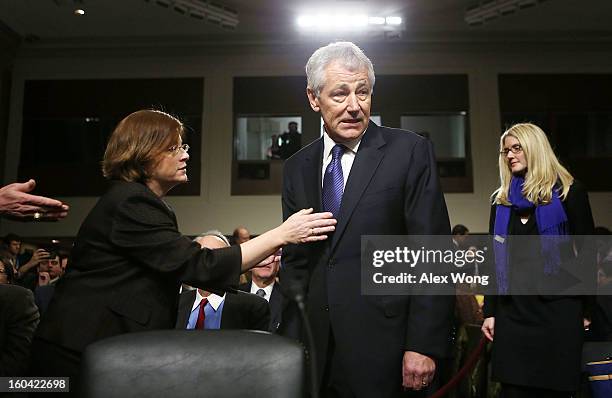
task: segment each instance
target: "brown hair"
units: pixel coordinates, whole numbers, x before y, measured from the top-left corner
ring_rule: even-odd
[[[102,163],[103,176],[109,179],[115,179],[132,182],[136,181],[145,182],[150,176],[150,171],[161,154],[174,145],[178,144],[178,137],[184,134],[183,124],[176,118],[166,113],[155,110],[140,110],[127,116],[117,125],[108,142]]]

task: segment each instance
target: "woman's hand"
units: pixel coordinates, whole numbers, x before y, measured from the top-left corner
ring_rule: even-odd
[[[490,317],[485,319],[481,328],[481,329],[485,336],[488,340],[493,341],[494,339],[494,333],[495,317]]]
[[[327,233],[334,232],[336,221],[333,217],[333,214],[329,212],[313,213],[313,208],[308,209],[303,209],[295,213],[286,220],[279,228],[285,244],[293,244],[319,241],[327,239]]]
[[[280,260],[272,254],[285,245],[319,241],[327,239],[327,233],[334,231],[336,222],[332,213],[313,213],[313,208],[300,210],[291,216],[281,225],[255,238],[240,244],[242,255],[242,265],[241,270],[244,272],[255,266],[264,266],[274,261]]]

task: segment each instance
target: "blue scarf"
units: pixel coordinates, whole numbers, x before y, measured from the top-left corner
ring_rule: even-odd
[[[495,255],[498,290],[499,294],[508,294],[508,231],[511,212],[513,209],[520,212],[535,208],[536,221],[541,243],[541,251],[544,261],[544,274],[551,275],[558,273],[560,265],[560,252],[559,248],[561,244],[568,241],[568,219],[556,189],[553,188],[551,203],[537,205],[527,200],[522,193],[524,177],[513,176],[510,183],[508,198],[510,206],[496,205],[496,216],[494,228],[494,238],[493,242]]]

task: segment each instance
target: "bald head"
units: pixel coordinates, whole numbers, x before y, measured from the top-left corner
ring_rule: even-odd
[[[224,248],[230,246],[229,242],[225,236],[220,232],[216,230],[212,230],[204,233],[200,235],[194,239],[202,248],[215,249]]]
[[[250,234],[248,230],[244,227],[241,226],[236,228],[233,233],[234,240],[236,244],[240,244],[250,240]]]

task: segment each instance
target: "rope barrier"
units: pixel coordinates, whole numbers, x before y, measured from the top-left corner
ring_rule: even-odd
[[[432,395],[427,398],[441,398],[449,392],[453,388],[466,376],[468,372],[472,370],[483,351],[486,344],[486,337],[483,336],[479,342],[478,346],[476,348],[470,355],[461,369],[442,387]]]

